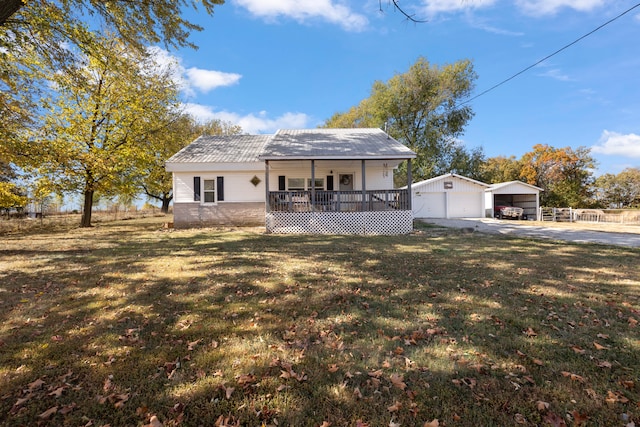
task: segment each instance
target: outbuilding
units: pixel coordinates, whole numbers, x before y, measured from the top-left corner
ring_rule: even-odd
[[[412,184],[412,200],[413,214],[415,218],[480,218],[485,216],[485,192],[490,186],[485,183],[453,173],[450,173]]]
[[[485,203],[487,211],[487,216],[494,216],[494,208],[498,206],[513,206],[523,208],[524,218],[531,220],[536,220],[539,209],[539,195],[542,188],[519,181],[509,181],[511,182],[498,183],[490,185],[485,191]]]

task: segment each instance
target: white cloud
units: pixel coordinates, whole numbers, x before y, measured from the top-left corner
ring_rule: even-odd
[[[232,73],[227,73],[219,71],[201,69],[193,67],[185,70],[185,73],[191,86],[196,88],[205,93],[218,87],[229,86],[236,84],[242,76],[240,74]]]
[[[568,8],[583,12],[594,10],[596,8],[605,5],[605,0],[514,0],[515,6],[525,13],[531,15],[538,16],[554,14],[563,8]],[[498,0],[423,0],[424,9],[428,14],[433,15],[439,13],[469,11],[476,9],[483,9],[491,7],[497,4]]]
[[[349,31],[363,31],[369,22],[365,16],[355,13],[346,6],[341,4],[337,4],[332,0],[235,0],[235,3],[245,8],[255,16],[268,19],[275,19],[281,16],[293,18],[301,23],[313,18],[321,18],[331,23],[336,24]]]
[[[269,118],[267,111],[262,111],[256,114],[252,113],[244,115],[226,111],[215,111],[212,107],[199,104],[188,103],[183,105],[185,111],[189,113],[199,120],[204,122],[214,119],[225,121],[241,126],[244,133],[253,134],[257,134],[272,133],[279,129],[304,128],[310,127],[311,118],[307,115],[303,113],[294,113],[288,112],[276,118]]]
[[[463,0],[428,0],[430,1],[422,0],[425,6],[425,10],[431,15],[441,12],[452,12],[484,8],[489,7],[495,4],[498,0],[471,0],[467,1]]]
[[[572,79],[567,75],[562,73],[561,70],[557,69],[550,69],[541,74],[537,74],[542,77],[548,77],[556,80],[563,81],[572,81]]]
[[[175,56],[160,47],[154,46],[148,49],[158,64],[172,69],[173,79],[182,89],[187,96],[193,96],[197,90],[201,92],[206,93],[215,88],[237,84],[242,76],[236,73],[228,73],[220,71],[202,69],[194,67],[187,69],[183,66],[181,58]]]
[[[591,11],[605,4],[605,0],[517,0],[516,5],[528,14],[537,16],[554,14],[563,8],[568,8],[583,12]]]
[[[591,147],[593,152],[608,155],[617,155],[635,158],[640,158],[640,135],[631,133],[626,135],[615,132],[604,130],[597,144]]]

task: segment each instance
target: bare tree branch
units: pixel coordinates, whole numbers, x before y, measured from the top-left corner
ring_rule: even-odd
[[[429,22],[426,20],[420,20],[415,18],[415,15],[411,15],[406,12],[399,6],[398,1],[399,0],[391,0],[392,3],[394,8],[407,18],[406,19],[415,23],[424,23]],[[379,0],[380,6],[380,11],[382,11],[382,5],[381,7],[382,0]]]

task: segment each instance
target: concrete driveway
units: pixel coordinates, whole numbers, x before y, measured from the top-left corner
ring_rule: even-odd
[[[468,219],[419,219],[423,222],[451,228],[472,228],[479,232],[519,236],[582,243],[594,243],[630,247],[640,247],[640,234],[620,232],[587,230],[578,228],[564,228],[560,226],[551,226],[531,225],[521,221],[500,220],[488,218],[472,218]]]

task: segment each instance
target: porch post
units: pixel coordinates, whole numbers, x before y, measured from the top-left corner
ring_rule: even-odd
[[[315,202],[316,198],[315,197],[315,161],[313,158],[311,161],[311,210],[315,212]]]
[[[265,204],[266,212],[270,212],[270,200],[269,181],[269,161],[265,159]]]
[[[407,170],[407,178],[408,200],[408,210],[412,210],[412,164],[411,159],[408,159]]]
[[[366,200],[366,172],[365,161],[363,158],[361,161],[361,166],[362,172],[361,170],[362,178],[362,210],[363,212],[369,210],[367,209]]]

